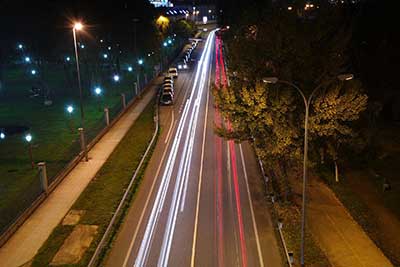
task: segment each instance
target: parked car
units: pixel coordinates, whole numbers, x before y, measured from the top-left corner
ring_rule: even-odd
[[[177,66],[178,70],[187,70],[188,68],[188,63],[187,65],[186,60],[182,60],[184,61],[178,63]]]
[[[179,77],[178,76],[178,72],[177,68],[169,68],[168,73],[170,75],[175,78]]]
[[[173,94],[172,94],[168,92],[162,94],[160,100],[161,104],[166,105],[171,105],[173,104],[173,100],[174,100]]]

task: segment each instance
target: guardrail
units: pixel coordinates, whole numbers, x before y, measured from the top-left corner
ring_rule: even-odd
[[[282,230],[283,226],[282,222],[278,221],[277,226],[281,241],[281,242],[283,246],[287,262],[289,267],[292,267],[293,261],[293,257],[292,253],[288,251],[285,239],[284,238]],[[266,175],[265,170],[263,164],[261,160],[257,155],[258,162],[266,187],[266,191],[268,192],[272,191],[272,184],[269,177]],[[273,196],[271,194],[271,202],[273,205],[275,201]]]

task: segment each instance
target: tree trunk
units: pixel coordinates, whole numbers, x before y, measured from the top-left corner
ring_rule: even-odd
[[[337,161],[335,159],[334,163],[335,167],[335,181],[338,182],[339,182],[339,173]]]

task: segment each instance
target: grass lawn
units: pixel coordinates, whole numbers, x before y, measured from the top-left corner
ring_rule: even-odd
[[[362,227],[369,236],[390,260],[396,266],[400,266],[400,176],[398,175],[400,171],[400,127],[394,125],[390,126],[386,125],[380,129],[377,136],[378,144],[376,149],[377,155],[375,159],[351,162],[347,162],[346,167],[342,172],[340,183],[334,182],[332,170],[327,169],[326,166],[320,168],[321,177],[323,178],[350,212],[352,216]],[[391,190],[383,192],[383,184],[386,179],[391,185]]]
[[[90,258],[102,236],[126,188],[148,145],[152,137],[154,130],[154,102],[151,102],[146,108],[122,140],[106,162],[79,198],[73,205],[72,209],[79,210],[85,210],[86,212],[80,220],[80,224],[98,225],[99,227],[97,235],[81,261],[77,264],[71,266],[86,266]],[[63,226],[60,224],[56,228],[35,257],[32,266],[42,267],[48,266],[52,259],[67,237],[72,231],[74,227],[68,226]],[[131,193],[131,198],[138,187],[144,168],[142,168],[142,172],[138,177],[135,185]],[[118,221],[122,221],[122,217]]]
[[[70,89],[61,86],[64,81],[63,70],[55,67],[49,73],[50,78],[49,87],[54,89],[52,97],[53,102],[52,106],[44,106],[42,96],[41,99],[29,97],[30,86],[36,82],[17,69],[10,69],[5,78],[5,90],[0,95],[0,129],[10,125],[27,127],[26,132],[32,133],[33,157],[34,162],[45,161],[47,164],[48,174],[50,183],[57,173],[80,152],[79,136],[76,129],[80,126],[80,118],[79,99],[76,88]],[[31,169],[28,151],[28,145],[24,139],[24,132],[7,135],[5,139],[0,140],[0,213],[0,233],[22,213],[41,192],[37,168]],[[133,87],[134,75],[126,76],[117,84],[110,82],[104,84],[104,93],[98,97],[89,94],[89,89],[85,88],[84,108],[85,116],[85,125],[88,141],[92,140],[105,125],[103,106],[109,106],[111,119],[116,116],[122,107],[120,93],[127,93],[127,101],[133,97]],[[73,105],[75,109],[72,115],[67,114],[66,109],[67,104]]]

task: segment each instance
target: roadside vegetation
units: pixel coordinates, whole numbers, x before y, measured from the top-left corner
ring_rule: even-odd
[[[74,204],[71,210],[81,210],[85,211],[84,215],[79,219],[79,224],[98,226],[98,230],[96,235],[81,260],[76,264],[67,266],[87,266],[90,259],[105,230],[129,183],[131,178],[139,163],[152,137],[154,130],[155,101],[152,101],[146,108],[116,148],[85,190]],[[73,230],[75,226],[63,225],[60,223],[55,229],[33,260],[32,266],[36,267],[48,266],[66,239]],[[140,183],[145,167],[143,166],[130,193],[132,199]],[[129,201],[127,201],[124,209],[127,209]],[[124,218],[120,215],[119,222]],[[113,235],[117,229],[115,227]],[[116,227],[120,224],[117,222]]]
[[[394,264],[398,264],[398,239],[400,228],[393,219],[390,238],[389,229],[382,229],[389,218],[399,217],[399,184],[398,173],[399,147],[397,135],[400,129],[385,113],[393,114],[392,118],[399,117],[394,106],[384,107],[389,95],[396,95],[392,76],[384,75],[389,80],[384,84],[369,74],[373,69],[380,73],[385,71],[368,61],[367,51],[376,49],[377,36],[381,34],[376,27],[365,22],[372,11],[375,2],[371,0],[363,3],[335,5],[319,3],[317,8],[304,8],[303,2],[290,6],[280,3],[265,5],[253,4],[243,12],[241,7],[230,8],[236,20],[232,20],[225,14],[224,23],[231,26],[222,35],[225,42],[224,50],[228,60],[230,85],[226,90],[214,90],[216,104],[226,118],[232,121],[233,130],[216,129],[221,136],[239,141],[250,140],[274,183],[274,205],[277,217],[285,221],[283,231],[290,247],[295,253],[295,263],[299,262],[299,228],[298,212],[302,204],[295,200],[300,197],[293,193],[293,181],[298,181],[302,174],[295,171],[301,169],[303,154],[304,126],[304,103],[296,89],[280,82],[274,83],[264,78],[277,77],[281,81],[287,81],[299,87],[307,98],[314,92],[310,110],[309,129],[309,168],[312,175],[317,174],[327,183],[359,223]],[[315,266],[328,266],[328,260],[310,235],[305,256]],[[388,51],[379,50],[380,58],[373,56],[375,63],[382,62],[382,67],[392,70],[393,61],[385,60],[394,50],[386,38],[382,44]],[[338,75],[345,73],[355,74],[353,79],[339,80]],[[389,26],[384,30],[388,32],[393,28],[387,21],[379,22]],[[378,84],[382,85],[384,93],[379,94],[381,88]],[[380,220],[378,214],[386,216]],[[370,26],[374,34],[369,33]]]

